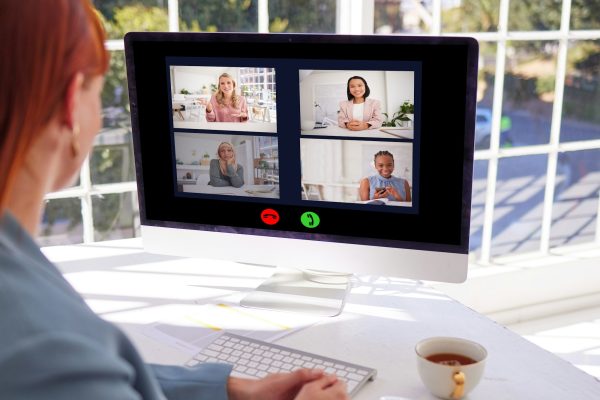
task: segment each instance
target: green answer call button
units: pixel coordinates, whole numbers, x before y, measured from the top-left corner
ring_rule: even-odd
[[[302,214],[300,220],[303,225],[307,228],[315,228],[320,224],[320,220],[319,215],[313,212],[309,211]]]

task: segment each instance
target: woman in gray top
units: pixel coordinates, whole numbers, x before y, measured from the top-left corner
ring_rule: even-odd
[[[89,0],[2,0],[0,16],[0,38],[10,38],[10,45],[0,46],[0,191],[0,344],[0,399],[52,400],[163,399],[213,400],[238,399],[297,400],[346,398],[344,385],[334,377],[317,371],[299,370],[293,373],[270,375],[259,381],[229,377],[231,366],[224,364],[204,364],[198,367],[156,366],[146,364],[127,337],[116,327],[95,315],[79,295],[40,251],[32,238],[42,217],[45,193],[63,188],[74,181],[101,125],[101,95],[104,75],[108,68],[108,55],[104,47],[105,33]]]
[[[243,171],[243,167],[236,162],[235,152],[231,143],[227,142],[223,142],[219,144],[217,151],[218,159],[211,160],[209,172],[210,176],[209,186],[210,185],[217,187],[232,186],[238,188],[244,185]]]

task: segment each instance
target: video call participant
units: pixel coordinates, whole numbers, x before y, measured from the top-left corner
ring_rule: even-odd
[[[338,125],[343,128],[355,131],[380,128],[382,125],[383,119],[380,102],[374,99],[369,99],[370,89],[365,79],[359,76],[352,76],[347,83],[347,95],[348,101],[344,101],[340,102],[340,109],[338,115]]]
[[[218,79],[218,88],[216,93],[212,95],[209,101],[200,98],[199,103],[206,106],[206,120],[209,122],[248,122],[248,110],[246,98],[236,93],[236,82],[228,73],[222,73]]]
[[[243,171],[244,171],[242,166],[236,162],[235,152],[232,145],[227,142],[222,142],[218,147],[217,151],[218,159],[211,160],[209,172],[210,178],[209,185],[219,187],[232,186],[238,188],[244,185]]]
[[[104,45],[106,37],[97,13],[88,0],[2,0],[0,16],[0,38],[10,38],[10,45],[0,46],[0,151],[0,326],[0,399],[55,400],[86,399],[110,399],[231,400],[257,398],[267,400],[348,399],[343,382],[322,372],[303,369],[287,374],[272,374],[259,381],[230,377],[231,366],[226,364],[204,364],[192,368],[146,364],[126,335],[115,326],[97,316],[52,263],[43,254],[34,240],[43,214],[45,194],[70,185],[75,180],[101,126],[101,92],[109,61]],[[14,101],[14,93],[37,93],[18,101]]]
[[[411,201],[411,193],[410,186],[407,180],[392,175],[394,168],[394,159],[392,154],[388,151],[383,150],[376,153],[374,157],[374,164],[378,174],[364,178],[360,181],[359,191],[360,197],[362,201],[386,198],[393,201]]]

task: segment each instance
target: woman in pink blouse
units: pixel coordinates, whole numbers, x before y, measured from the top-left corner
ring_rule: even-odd
[[[248,122],[248,110],[245,98],[236,93],[236,82],[229,74],[224,73],[219,76],[218,83],[218,88],[216,93],[212,95],[210,101],[203,99],[199,101],[206,106],[206,120],[209,122]]]

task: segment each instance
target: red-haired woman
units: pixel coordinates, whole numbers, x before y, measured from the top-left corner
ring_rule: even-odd
[[[0,148],[0,344],[0,399],[227,399],[257,398],[266,399],[310,399],[344,398],[344,387],[336,378],[314,371],[300,370],[290,374],[275,374],[257,382],[229,377],[231,367],[223,364],[206,364],[196,368],[153,366],[144,363],[127,337],[114,326],[96,316],[56,269],[39,250],[33,239],[42,214],[44,193],[57,190],[72,182],[92,145],[94,136],[101,126],[101,93],[104,75],[108,67],[108,56],[104,48],[105,35],[89,0],[2,0],[0,7]]]

